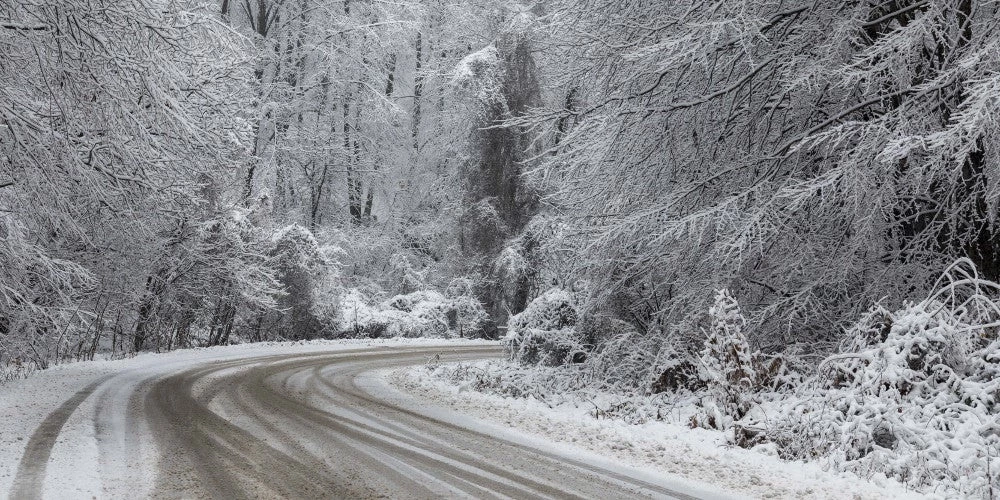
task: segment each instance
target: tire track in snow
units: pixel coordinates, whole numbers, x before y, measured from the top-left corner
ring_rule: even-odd
[[[154,495],[241,498],[267,497],[446,498],[692,498],[671,489],[561,455],[510,442],[414,412],[360,390],[355,383],[358,375],[371,370],[422,363],[439,353],[446,361],[497,356],[497,348],[434,349],[418,348],[278,359],[247,361],[247,365],[234,370],[235,363],[191,369],[160,380],[152,388],[145,402],[152,426],[166,454],[160,466],[160,482]]]
[[[52,450],[56,443],[62,428],[78,407],[101,385],[114,375],[105,375],[79,391],[48,415],[36,429],[30,437],[18,466],[10,493],[10,497],[14,499],[32,500],[41,499],[45,478],[46,470]]]
[[[100,459],[98,474],[108,498],[359,498],[691,498],[654,479],[640,479],[626,469],[611,470],[571,455],[493,436],[479,430],[474,423],[458,425],[422,413],[420,409],[359,387],[358,380],[370,371],[424,363],[437,355],[445,362],[498,356],[499,348],[446,346],[348,349],[294,354],[288,353],[196,359],[151,365],[99,379],[74,394],[47,417],[33,433],[22,456],[10,494],[12,498],[39,499],[58,473],[46,468],[69,419],[92,394],[99,408],[93,416]]]

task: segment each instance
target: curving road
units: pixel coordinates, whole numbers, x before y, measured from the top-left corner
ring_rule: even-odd
[[[110,498],[499,498],[691,498],[666,487],[640,479],[626,469],[609,470],[571,457],[513,442],[444,421],[362,389],[358,379],[367,371],[424,363],[437,354],[443,361],[475,359],[499,355],[497,347],[436,348],[359,349],[348,351],[229,359],[188,366],[164,366],[105,377],[87,386],[50,414],[29,439],[10,492],[11,498],[30,499],[45,497],[46,465],[64,424],[84,400],[95,397],[94,426],[103,494]]]

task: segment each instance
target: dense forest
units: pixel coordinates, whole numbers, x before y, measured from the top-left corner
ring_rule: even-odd
[[[550,368],[549,381],[571,372],[575,382],[626,391],[705,390],[716,396],[694,425],[727,429],[746,416],[761,394],[809,386],[830,404],[847,393],[953,405],[920,421],[952,433],[958,424],[940,421],[960,406],[996,425],[1000,259],[998,247],[1000,50],[1000,4],[986,0],[399,0],[20,0],[0,4],[0,359],[43,367],[68,359],[264,340],[428,335],[503,338],[515,365]],[[906,427],[893,411],[844,408],[841,417],[866,429],[863,443],[803,417],[767,430],[787,456],[812,456],[840,438],[849,461],[876,460],[883,421]],[[998,426],[970,434],[995,449]],[[919,448],[917,436],[891,431],[889,441]],[[750,442],[762,431],[739,427]]]

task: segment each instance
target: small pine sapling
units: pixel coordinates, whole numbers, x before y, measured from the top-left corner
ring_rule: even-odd
[[[758,384],[758,378],[752,353],[744,333],[746,321],[735,298],[725,288],[716,292],[714,304],[709,311],[711,323],[700,358],[711,400],[705,405],[706,412],[702,415],[697,415],[692,418],[692,425],[698,427],[710,427],[722,429],[743,418],[751,408],[752,400],[749,395]]]

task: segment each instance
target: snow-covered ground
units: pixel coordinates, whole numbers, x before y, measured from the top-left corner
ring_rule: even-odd
[[[538,448],[613,470],[635,467],[650,480],[701,498],[747,497],[768,498],[895,498],[918,497],[894,481],[878,477],[867,479],[825,471],[815,464],[786,462],[767,454],[767,449],[753,451],[727,446],[722,433],[688,427],[679,423],[683,417],[632,425],[613,419],[594,419],[592,403],[581,401],[550,404],[532,399],[515,399],[479,393],[466,386],[455,386],[431,375],[425,366],[371,372],[357,379],[361,388],[383,398],[455,424],[533,448]],[[121,465],[114,455],[114,446],[131,447],[142,422],[120,422],[114,417],[129,414],[122,408],[135,402],[129,399],[138,385],[153,378],[197,366],[250,357],[344,351],[381,346],[387,348],[417,346],[496,345],[471,341],[412,339],[385,341],[322,341],[303,343],[269,343],[176,351],[163,354],[145,354],[126,360],[75,363],[58,366],[25,379],[0,384],[0,499],[10,490],[27,446],[40,425],[50,425],[54,414],[65,418],[48,462],[45,478],[45,498],[135,497],[150,492],[127,488],[129,484],[152,484],[148,475],[156,473],[156,452],[150,443],[142,443],[142,459]]]
[[[28,378],[0,384],[0,499],[8,495],[29,441],[42,423],[52,424],[52,415],[63,410],[65,420],[59,433],[50,457],[39,457],[48,460],[45,478],[45,498],[102,498],[107,496],[125,498],[141,496],[140,492],[114,490],[114,481],[108,481],[108,474],[134,478],[120,484],[141,483],[133,477],[154,474],[156,457],[149,443],[142,443],[145,448],[143,463],[128,463],[124,468],[98,463],[109,459],[98,452],[98,439],[107,450],[109,442],[129,446],[142,422],[116,422],[114,417],[125,414],[121,407],[132,404],[129,399],[137,385],[152,378],[199,365],[249,357],[343,351],[382,346],[387,348],[408,346],[463,345],[496,345],[479,341],[421,339],[399,340],[353,340],[265,343],[181,350],[161,354],[145,353],[130,359],[69,363],[38,372]],[[109,378],[111,383],[99,384]]]
[[[389,385],[418,399],[428,401],[537,439],[557,442],[564,446],[602,456],[661,476],[666,475],[679,484],[712,485],[711,491],[726,492],[738,497],[773,498],[879,498],[922,498],[926,497],[907,490],[901,484],[882,475],[864,479],[852,474],[826,471],[816,464],[784,461],[775,456],[772,448],[762,447],[750,450],[727,445],[724,433],[702,429],[692,429],[683,424],[683,415],[635,425],[616,419],[595,419],[593,408],[605,406],[606,401],[567,400],[559,403],[544,402],[531,398],[513,398],[479,392],[466,385],[457,386],[435,375],[426,367],[408,367],[381,374]]]

